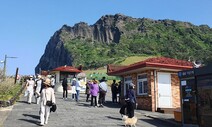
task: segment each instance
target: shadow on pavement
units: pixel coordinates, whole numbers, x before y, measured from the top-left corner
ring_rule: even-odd
[[[35,125],[39,125],[39,121],[35,120],[23,119],[17,119],[23,121],[24,121],[35,124]]]
[[[116,120],[122,120],[122,118],[120,118],[109,116],[105,116],[108,118]]]
[[[40,119],[40,116],[36,115],[27,114],[23,114],[23,116],[28,117],[30,117],[36,119]]]
[[[112,101],[106,101],[106,103],[102,104],[105,106],[109,108],[121,108],[121,104],[110,102]]]
[[[90,106],[90,102],[89,104],[87,103],[78,102],[77,105],[80,106],[89,107]]]
[[[161,120],[151,119],[138,119],[144,121],[150,124],[155,126],[156,127],[162,127],[161,125],[163,125],[163,127],[165,127],[178,127],[172,124],[167,123]],[[164,125],[165,125],[166,126],[164,126]]]
[[[22,103],[28,104],[27,101],[17,101],[15,102]]]
[[[124,122],[122,123],[124,124],[119,124],[116,126],[125,126],[124,123],[125,122],[121,119],[123,118],[119,118],[110,116],[106,116],[107,118],[117,120],[122,121]],[[120,115],[120,117],[121,117],[121,116]]]

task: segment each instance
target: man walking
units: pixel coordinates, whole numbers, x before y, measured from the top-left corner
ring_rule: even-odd
[[[107,91],[107,86],[105,77],[104,77],[100,80],[99,89],[99,102],[98,100],[99,104],[99,107],[104,107],[103,104],[105,102],[105,98]]]

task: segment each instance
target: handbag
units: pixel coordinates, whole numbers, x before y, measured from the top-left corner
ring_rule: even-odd
[[[53,104],[51,108],[50,107],[50,112],[55,112],[57,108],[56,104]]]
[[[52,101],[47,101],[46,104],[48,106],[52,106],[53,105]]]
[[[51,101],[49,100],[46,101],[46,106],[52,106],[53,104],[51,99]],[[45,92],[45,97],[46,95],[46,90]],[[47,97],[46,98],[47,100]]]

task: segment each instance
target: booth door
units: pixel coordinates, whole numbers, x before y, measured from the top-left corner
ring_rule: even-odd
[[[158,107],[161,108],[170,108],[172,107],[172,103],[171,88],[171,75],[168,73],[158,73]]]
[[[183,119],[184,124],[187,125],[191,126],[192,125],[197,125],[198,121],[197,116],[197,109],[196,94],[196,90],[195,79],[191,79],[193,78],[189,79],[181,79],[181,85],[182,97]]]
[[[199,113],[198,114],[198,120],[200,125],[204,127],[212,127],[212,75],[207,75],[203,76],[198,76],[197,79],[197,83],[198,97],[197,95],[198,99],[198,108],[197,108]]]

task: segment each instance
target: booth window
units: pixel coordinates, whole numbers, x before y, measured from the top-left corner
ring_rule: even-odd
[[[140,95],[147,95],[148,93],[148,88],[147,75],[145,74],[140,74],[142,75],[138,75],[137,78],[137,94]]]
[[[128,90],[130,82],[131,84],[132,82],[132,77],[130,76],[128,76],[124,78],[124,95],[126,95],[126,91]]]

